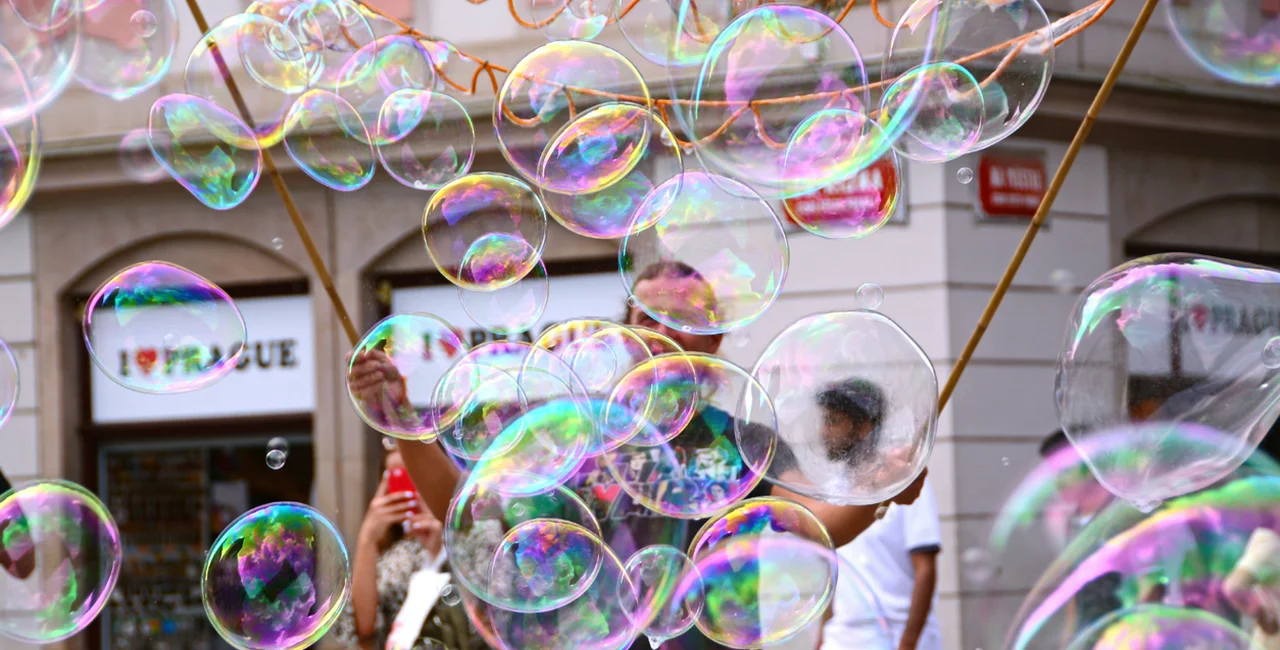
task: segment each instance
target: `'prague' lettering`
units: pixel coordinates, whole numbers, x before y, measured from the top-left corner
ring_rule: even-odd
[[[207,371],[235,352],[230,350],[225,354],[218,344],[207,346],[191,345],[174,348],[142,348],[119,351],[119,375],[126,378],[136,373],[147,375],[160,372],[166,375],[181,374],[195,374]],[[279,339],[267,341],[257,341],[246,347],[237,362],[236,371],[241,372],[246,370],[252,365],[263,370],[274,368],[292,368],[298,365],[296,350],[297,343],[295,339]]]

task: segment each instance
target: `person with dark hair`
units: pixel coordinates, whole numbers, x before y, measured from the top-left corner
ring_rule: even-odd
[[[823,411],[823,442],[828,458],[833,461],[850,461],[875,450],[885,415],[886,404],[883,392],[872,382],[861,379],[851,379],[832,384],[817,395],[817,404]]]
[[[751,470],[738,451],[733,415],[710,406],[694,414],[682,432],[663,445],[668,454],[657,459],[641,456],[630,458],[636,466],[627,465],[627,490],[617,483],[612,471],[603,472],[589,460],[565,486],[575,490],[597,514],[604,539],[622,558],[641,547],[661,542],[684,548],[706,521],[664,517],[634,501],[629,492],[652,491],[651,487],[667,485],[683,489],[694,481],[711,494],[717,482],[732,483]],[[659,313],[699,315],[702,319],[720,309],[714,289],[692,266],[669,260],[640,270],[632,290],[638,305],[629,305],[624,324],[649,328],[671,338],[689,353],[716,354],[724,335],[698,335],[655,319],[646,309]],[[406,465],[426,504],[439,518],[445,518],[456,487],[461,479],[460,472],[439,444],[400,444]],[[836,544],[846,544],[874,522],[877,506],[839,506],[813,499],[760,480],[746,498],[774,495],[791,499],[810,509],[825,525]],[[663,644],[669,650],[710,650],[722,647],[695,630]],[[910,505],[921,494],[924,474],[891,502]],[[377,381],[397,381],[381,365]],[[633,648],[648,648],[648,642],[639,636]],[[353,371],[372,366],[356,362]],[[364,377],[350,377],[352,383],[363,383]]]

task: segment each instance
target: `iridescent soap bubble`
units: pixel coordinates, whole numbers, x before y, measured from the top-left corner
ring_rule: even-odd
[[[884,298],[884,291],[880,286],[872,283],[868,283],[860,286],[857,291],[856,296],[858,307],[862,309],[873,310],[877,309],[882,305]]]
[[[341,534],[321,513],[301,503],[279,502],[257,507],[243,514],[221,532],[208,551],[201,579],[205,615],[223,640],[239,650],[299,650],[320,641],[341,614],[349,598],[350,565]]]
[[[42,31],[28,27],[14,12],[14,5],[8,2],[0,2],[0,98],[0,126],[10,125],[16,121],[30,122],[32,118],[57,98],[70,82],[79,60],[81,36],[81,20],[79,12],[57,29]]]
[[[609,147],[618,143],[615,138],[557,137],[560,132],[597,105],[619,101],[612,95],[624,92],[632,103],[648,107],[650,99],[647,87],[638,70],[621,54],[605,46],[586,41],[556,41],[535,49],[512,68],[499,92],[493,111],[493,122],[500,149],[514,170],[537,187],[563,193],[597,190],[614,182],[635,166],[645,147],[636,146]],[[544,176],[540,165],[552,141],[573,146],[575,152],[581,144],[590,164],[575,175],[561,174],[557,166]],[[631,134],[627,142],[636,143],[648,141],[648,120],[633,121],[630,114],[605,111],[594,124],[604,128],[616,123],[637,125],[638,129],[621,131]],[[589,131],[573,131],[587,137],[592,135]],[[590,146],[598,143],[604,145],[598,150]]]
[[[850,139],[849,127],[812,131],[811,118],[822,111],[841,111],[861,116],[869,107],[867,76],[860,52],[848,34],[826,14],[804,7],[768,4],[741,14],[719,34],[703,62],[692,92],[683,89],[678,96],[690,99],[672,106],[671,111],[707,172],[734,179],[769,200],[804,194],[847,177],[881,153],[860,147],[837,147],[830,139],[842,142]],[[810,154],[782,146],[799,137],[802,149],[818,149],[828,155]],[[789,154],[793,159],[806,158],[806,163],[785,162]],[[683,18],[682,24],[689,25],[692,18]]]
[[[357,111],[368,125],[378,125],[384,105],[392,95],[401,90],[433,90],[437,83],[437,73],[427,46],[416,39],[402,34],[396,34],[383,37],[362,47],[345,62],[338,77],[339,92]],[[371,135],[377,137],[379,128],[371,128]],[[410,133],[408,129],[401,128],[401,133]],[[375,140],[374,144],[380,144],[381,140]]]
[[[865,309],[808,316],[790,325],[769,344],[751,371],[771,398],[778,415],[777,452],[769,456],[761,455],[764,445],[744,445],[743,459],[772,482],[800,494],[842,505],[882,503],[904,490],[924,469],[933,446],[937,423],[937,377],[926,354],[897,323],[879,313]]]
[[[957,180],[962,184],[969,185],[974,179],[975,175],[973,169],[968,167],[961,167],[957,172]]]
[[[274,470],[278,470],[282,468],[286,462],[289,448],[287,440],[281,437],[274,437],[269,440],[267,445],[266,462],[269,468]]]
[[[610,399],[611,405],[627,403],[618,393],[633,391],[652,404],[651,412],[674,425],[684,422],[671,438],[640,431],[633,439],[606,455],[608,471],[634,501],[662,515],[682,519],[701,519],[721,511],[753,491],[764,475],[745,460],[749,458],[771,458],[776,447],[777,420],[767,394],[747,371],[719,357],[698,353],[670,353],[657,356],[631,370]],[[638,481],[637,473],[649,465],[653,475],[664,476],[664,481]],[[665,411],[679,409],[676,416]]]
[[[468,347],[453,327],[433,315],[424,313],[390,315],[371,328],[357,344],[348,361],[346,378],[348,394],[356,411],[365,422],[380,433],[402,439],[432,441],[438,435],[436,408],[433,401],[438,380],[454,360],[466,352]]]
[[[1010,136],[1035,113],[1048,87],[1054,64],[1054,38],[1048,17],[1038,1],[942,3],[937,0],[917,0],[908,10],[893,33],[882,67],[882,79],[896,79],[922,67],[930,71],[921,90],[925,115],[916,118],[934,121],[946,102],[955,103],[954,110],[976,115],[981,103],[981,123],[954,121],[949,128],[957,129],[957,135],[949,138],[944,150],[938,148],[940,132],[922,143],[942,154],[966,141],[959,133],[975,129],[973,141],[966,146],[969,151],[984,149]],[[938,25],[936,32],[916,28],[921,20]],[[903,155],[922,154],[917,148],[907,144]],[[937,67],[948,63],[968,72],[964,76],[949,66]],[[908,130],[919,134],[921,128],[934,130],[923,125]]]
[[[1189,3],[1166,2],[1172,32],[1178,43],[1194,62],[1216,77],[1235,83],[1255,86],[1270,87],[1280,84],[1280,14],[1269,4],[1240,0],[1203,0]]]
[[[246,332],[243,318],[227,293],[208,280],[187,269],[163,262],[151,261],[130,266],[111,276],[87,300],[83,318],[83,333],[90,357],[107,377],[126,388],[143,393],[180,393],[202,388],[224,377],[236,368],[245,346]]]
[[[296,36],[279,22],[259,15],[246,13],[233,15],[215,26],[196,43],[186,63],[184,74],[186,92],[209,101],[226,110],[237,110],[237,105],[228,89],[232,82],[243,92],[253,87],[254,92],[253,131],[262,147],[270,147],[280,142],[286,117],[295,100],[309,88],[310,80],[305,54]]]
[[[452,575],[466,591],[485,602],[503,606],[513,604],[513,589],[518,589],[519,572],[507,562],[495,564],[499,550],[508,544],[507,539],[522,524],[532,521],[556,521],[576,525],[599,539],[600,528],[587,505],[574,493],[562,486],[555,486],[541,494],[522,496],[507,495],[494,481],[499,480],[497,476],[471,473],[451,501],[449,510],[444,520],[444,546],[449,555]]]
[[[1212,648],[1226,650],[1246,650],[1257,647],[1240,627],[1213,613],[1198,609],[1157,604],[1145,604],[1111,613],[1084,630],[1067,646],[1067,650],[1155,650],[1169,648]]]
[[[590,41],[600,34],[617,8],[620,0],[521,0],[522,8],[520,12],[528,21],[537,25],[539,30],[550,40],[575,40]]]
[[[490,576],[490,604],[514,612],[531,613],[548,612],[559,608],[582,596],[598,577],[605,549],[600,537],[583,527],[568,521],[547,518],[521,522],[508,531],[496,550]]]
[[[639,0],[616,3],[618,27],[637,54],[653,63],[671,68],[687,68],[701,64],[711,46],[724,28],[742,11],[754,6],[754,2],[703,3],[697,6],[692,3],[672,3],[667,0]],[[681,23],[682,10],[684,19]]]
[[[167,176],[167,172],[152,153],[148,139],[147,129],[139,128],[131,131],[122,138],[119,147],[120,164],[123,171],[130,179],[143,183],[153,183]]]
[[[388,96],[378,114],[374,135],[381,164],[392,177],[405,186],[421,190],[435,190],[467,173],[474,159],[475,141],[474,126],[465,108],[452,96],[427,90],[401,89]]]
[[[1069,438],[1084,451],[1089,437],[1123,432],[1151,463],[1144,472],[1122,481],[1110,479],[1130,476],[1108,457],[1084,456],[1105,486],[1134,504],[1146,505],[1206,487],[1239,466],[1280,417],[1276,370],[1262,363],[1265,348],[1275,333],[1277,317],[1270,309],[1250,307],[1280,286],[1280,274],[1275,270],[1227,260],[1181,254],[1142,257],[1111,270],[1090,284],[1078,299],[1067,326],[1056,377],[1056,400],[1060,419]],[[1178,451],[1174,444],[1185,432],[1218,432],[1232,437],[1234,444],[1193,453]]]
[[[74,0],[8,0],[8,4],[12,7],[15,16],[30,29],[41,32],[48,32],[64,25],[80,12],[81,8],[80,3]]]
[[[340,96],[327,90],[315,89],[300,96],[287,115],[283,129],[283,143],[288,154],[308,176],[331,189],[347,192],[358,190],[369,183],[375,170],[374,151],[366,125],[352,106]]]
[[[18,398],[21,384],[19,371],[16,359],[8,344],[0,339],[0,429],[6,424],[12,415]]]
[[[540,195],[549,214],[569,230],[580,235],[597,239],[619,238],[647,228],[663,216],[676,199],[682,184],[678,179],[684,170],[681,150],[666,123],[655,113],[638,105],[606,102],[581,115],[557,135],[545,150],[541,169],[545,175],[553,168],[557,177],[576,180],[576,187],[587,190],[579,193],[559,193],[540,187]],[[625,141],[644,137],[637,133],[642,130],[647,130],[647,142],[637,143],[644,149],[630,170],[611,179],[604,187],[597,187],[602,181],[589,152],[595,145],[607,149]],[[636,213],[643,205],[647,213],[637,220]],[[641,120],[649,122],[646,129],[639,124]],[[571,140],[576,141],[572,147],[566,143]],[[631,132],[620,136],[618,131]],[[600,129],[613,134],[596,132]]]
[[[148,140],[153,155],[170,175],[205,205],[216,210],[226,210],[241,205],[256,186],[262,172],[262,154],[253,132],[243,121],[212,102],[191,95],[173,94],[161,98],[152,105],[149,118]]]
[[[42,157],[38,116],[35,112],[24,115],[20,112],[14,115],[11,122],[7,124],[0,123],[0,228],[14,218],[32,196]],[[0,77],[16,91],[14,96],[0,99],[20,103],[32,99],[20,63],[9,55],[8,51],[0,46]]]
[[[83,31],[80,58],[75,75],[80,84],[93,91],[116,100],[125,100],[156,85],[168,73],[178,38],[178,19],[172,0],[103,0],[94,7],[83,11]]]
[[[376,40],[371,26],[358,5],[350,0],[308,0],[297,2],[276,0],[275,5],[286,7],[286,16],[276,19],[283,23],[297,37],[304,52],[312,86],[329,90],[338,90],[353,77],[344,75],[343,68],[361,48]]]
[[[458,288],[460,303],[471,320],[487,331],[504,336],[524,333],[531,329],[544,314],[549,296],[549,285],[544,263],[540,260],[530,273],[513,284],[494,291],[474,291]]]
[[[1280,368],[1280,337],[1272,337],[1265,345],[1262,352],[1262,359],[1263,365],[1269,368]]]
[[[9,614],[0,619],[0,635],[29,644],[51,644],[70,638],[91,624],[112,595],[120,570],[122,558],[119,530],[111,514],[98,498],[80,485],[53,478],[22,484],[0,496],[0,549],[4,554],[10,579],[5,590],[0,590],[0,604]]]
[[[479,362],[469,354],[462,358],[443,375],[436,387],[435,402],[439,407],[437,414],[437,426],[442,432],[438,439],[444,448],[456,458],[471,461],[479,460],[497,444],[503,445],[493,451],[499,454],[520,440],[519,435],[503,435],[510,425],[529,411],[529,401],[515,373]],[[472,350],[481,350],[482,345]]]
[[[782,642],[796,635],[823,614],[833,597],[839,562],[825,527],[809,510],[791,501],[773,497],[747,499],[705,524],[690,544],[689,556],[697,568],[706,604],[696,621],[697,628],[712,641],[734,648],[756,648]],[[683,596],[695,579],[687,576],[676,595]]]
[[[456,285],[468,290],[491,291],[514,284],[531,272],[539,261],[547,237],[547,217],[541,202],[530,187],[514,177],[496,173],[475,173],[451,181],[434,194],[424,210],[422,231],[427,251],[441,274]]]
[[[638,164],[649,143],[650,129],[654,121],[649,110],[644,107],[620,102],[612,102],[598,105],[574,119],[561,130],[544,149],[538,163],[537,183],[542,190],[571,195],[592,194],[617,183]]]
[[[911,112],[913,119],[893,146],[898,153],[913,160],[936,163],[951,160],[975,150],[982,135],[986,112],[982,90],[973,75],[962,66],[949,62],[918,66],[906,72],[891,85],[882,98],[881,115],[893,115]]]
[[[475,463],[472,473],[486,478],[490,485],[509,496],[536,496],[567,481],[577,470],[592,448],[599,449],[599,429],[593,412],[587,403],[572,397],[563,397],[534,404],[509,422]]]
[[[643,619],[644,614],[653,618],[640,632],[649,638],[651,644],[655,649],[665,640],[677,637],[691,629],[704,604],[704,595],[697,569],[687,555],[674,546],[658,544],[645,547],[633,554],[623,566],[630,579],[630,585],[619,585],[618,597],[630,617]],[[687,578],[690,583],[683,589],[679,588]],[[681,598],[673,598],[677,591],[681,592]]]
[[[665,212],[650,226],[624,238],[619,255],[624,286],[646,313],[667,327],[694,334],[720,334],[754,321],[775,301],[782,288],[789,262],[789,251],[782,225],[770,205],[741,183],[700,171],[685,173],[667,182],[683,184],[672,202],[662,187],[652,192],[633,217],[633,223],[645,222],[653,210]],[[637,284],[637,278],[649,273],[656,276]]]

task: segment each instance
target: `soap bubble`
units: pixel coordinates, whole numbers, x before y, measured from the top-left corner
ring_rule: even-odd
[[[869,101],[867,78],[861,55],[850,36],[827,15],[809,8],[771,4],[757,7],[736,18],[719,34],[703,61],[693,91],[684,90],[678,95],[690,100],[670,107],[706,171],[738,181],[724,189],[737,194],[736,184],[744,184],[768,200],[803,194],[848,177],[881,154],[856,145],[864,128]],[[825,128],[827,115],[836,117],[837,128]],[[692,16],[682,16],[682,24],[690,28]]]
[[[955,129],[956,137],[941,138],[943,131],[928,127],[932,137],[922,143],[938,155],[928,155],[918,147],[907,145],[904,155],[921,154],[921,160],[948,160],[966,151],[982,150],[1008,137],[1029,119],[1041,103],[1052,74],[1055,48],[1049,18],[1036,0],[994,3],[977,2],[956,4],[930,0],[917,0],[907,11],[894,32],[883,63],[882,78],[893,79],[916,70],[929,70],[923,98],[926,115],[945,112],[946,102],[972,118],[952,121],[948,130]],[[913,27],[922,20],[936,21],[938,29],[935,33]],[[920,134],[921,128],[908,129]]]
[[[322,514],[310,507],[299,503],[278,502],[257,507],[243,514],[222,531],[208,551],[201,579],[206,616],[223,640],[239,650],[299,650],[320,641],[340,615],[348,602],[350,569],[348,555],[340,533]]]
[[[0,429],[8,422],[13,413],[21,386],[20,376],[16,359],[10,347],[4,341],[0,339]]]
[[[1262,359],[1263,365],[1271,369],[1280,368],[1280,336],[1270,338],[1262,350]]]
[[[228,89],[232,83],[243,92],[254,89],[253,133],[262,147],[268,148],[280,143],[287,114],[297,98],[309,88],[310,78],[304,53],[297,37],[279,22],[259,15],[244,13],[231,16],[212,28],[196,43],[186,63],[184,78],[187,93],[213,103],[225,110],[237,110],[237,106]]]
[[[83,31],[80,58],[75,75],[80,84],[97,93],[119,101],[136,95],[158,84],[169,71],[178,40],[178,20],[173,0],[103,0],[92,8],[83,10]]]
[[[1056,269],[1049,274],[1049,281],[1059,293],[1069,293],[1074,292],[1076,279],[1074,273],[1067,269]]]
[[[873,310],[877,309],[882,305],[884,297],[883,289],[878,285],[871,283],[860,285],[856,293],[856,297],[859,308],[864,309]]]
[[[665,353],[635,367],[621,381],[609,401],[611,409],[628,404],[625,394],[636,395],[652,404],[647,412],[668,431],[641,431],[606,457],[608,471],[635,502],[667,517],[697,520],[721,511],[753,491],[765,474],[747,459],[769,459],[775,450],[777,421],[767,394],[748,372],[724,359],[701,353]],[[650,475],[664,477],[662,481],[637,481],[639,471],[651,466]],[[610,421],[626,419],[614,416]]]
[[[825,526],[808,510],[792,501],[773,497],[746,499],[705,524],[690,544],[690,556],[699,574],[686,576],[676,594],[682,598],[694,584],[702,586],[706,605],[696,619],[697,628],[711,640],[733,648],[756,648],[788,640],[821,617],[832,600],[839,565]]]
[[[269,468],[273,470],[278,470],[284,467],[287,457],[287,452],[277,449],[270,449],[266,455],[266,463]]]
[[[73,0],[9,0],[8,2],[17,18],[30,29],[40,32],[47,32],[58,28],[64,25],[80,12],[81,8],[80,2]]]
[[[353,75],[344,74],[346,65],[360,49],[374,41],[375,37],[370,23],[358,5],[350,0],[265,0],[253,3],[245,13],[256,13],[280,22],[297,38],[304,54],[310,82],[313,87],[329,90],[340,90],[346,83],[354,82]],[[361,59],[357,65],[372,63]]]
[[[538,263],[547,238],[547,218],[541,202],[528,185],[511,176],[495,173],[476,173],[459,178],[445,185],[432,196],[424,211],[422,231],[427,251],[443,276],[456,285],[468,290],[493,291],[514,284],[530,273]]]
[[[937,423],[937,380],[931,363],[921,348],[894,321],[876,312],[861,310],[813,315],[801,319],[780,333],[762,353],[752,372],[771,398],[778,415],[778,452],[771,458],[758,453],[762,446],[743,446],[745,462],[766,474],[770,482],[798,493],[841,505],[883,503],[905,489],[924,469],[933,446]]]
[[[1104,485],[1133,504],[1149,504],[1205,487],[1237,468],[1280,417],[1276,370],[1260,362],[1280,319],[1270,308],[1251,307],[1280,283],[1280,273],[1270,269],[1214,258],[1170,253],[1133,260],[1101,276],[1084,291],[1073,310],[1058,364],[1055,392],[1059,415],[1067,434],[1079,448],[1092,436],[1123,435],[1148,463],[1141,473],[1120,472],[1114,454],[1085,458]],[[1229,435],[1234,443],[1187,452],[1175,443],[1184,436],[1216,434]]]
[[[974,173],[973,169],[966,167],[962,167],[957,172],[957,180],[961,183],[967,185],[971,183],[974,179]]]
[[[652,545],[640,549],[625,562],[624,569],[630,580],[630,585],[618,584],[618,597],[629,617],[643,622],[643,615],[652,613],[652,618],[640,632],[648,637],[655,644],[680,636],[693,627],[694,621],[703,609],[704,596],[697,570],[688,556],[677,548],[667,545]],[[683,589],[678,589],[687,578],[690,584]],[[681,598],[673,598],[677,591],[682,591]]]
[[[107,377],[124,387],[143,393],[180,393],[202,388],[222,378],[235,369],[245,346],[246,334],[243,318],[229,296],[212,282],[182,267],[155,261],[132,265],[111,276],[88,299],[83,316],[83,331],[90,357]]]
[[[1190,3],[1167,3],[1171,29],[1177,42],[1199,66],[1219,78],[1235,83],[1254,86],[1273,87],[1280,83],[1280,14],[1267,4],[1240,0],[1202,0]]]
[[[961,557],[962,570],[967,580],[978,585],[984,585],[990,582],[997,572],[990,554],[984,547],[971,547],[964,550]]]
[[[686,68],[700,65],[719,34],[741,11],[754,5],[753,1],[696,4],[696,11],[689,11],[682,25],[679,12],[687,10],[693,3],[673,3],[668,0],[629,0],[615,3],[617,24],[627,41],[638,54],[649,61],[665,67]]]
[[[446,94],[414,89],[402,89],[394,92],[383,103],[377,118],[375,139],[378,144],[378,155],[383,167],[395,180],[408,187],[421,190],[435,190],[467,173],[474,159],[475,133],[471,119],[465,108],[454,98]]]
[[[549,284],[544,264],[540,258],[531,272],[513,284],[493,291],[475,291],[458,287],[459,300],[465,312],[479,326],[487,331],[504,336],[524,333],[532,328],[543,315],[549,298]]]
[[[153,183],[167,176],[165,169],[157,160],[151,150],[147,136],[147,129],[138,128],[131,131],[123,137],[119,146],[120,165],[125,174],[131,179],[143,183]]]
[[[858,142],[857,146],[882,152],[879,158],[849,177],[821,189],[786,200],[784,206],[792,221],[807,231],[822,237],[832,239],[862,238],[876,231],[891,219],[903,194],[902,171],[897,155],[891,148],[878,145],[884,139],[882,127],[873,122],[866,122],[867,131]]]
[[[914,68],[897,79],[883,95],[881,110],[887,114],[898,114],[913,111],[914,119],[893,146],[898,153],[913,160],[936,163],[949,161],[973,151],[979,141],[985,121],[985,109],[983,92],[974,76],[962,66],[947,61]]]
[[[528,21],[538,25],[538,29],[550,40],[571,40],[590,41],[600,34],[610,18],[616,11],[620,0],[521,0],[524,7],[520,14],[526,16]]]
[[[598,104],[616,102],[604,94],[627,93],[641,106],[649,106],[650,99],[647,87],[639,72],[625,57],[608,47],[587,41],[556,41],[539,47],[515,65],[504,81],[494,105],[493,120],[499,147],[514,170],[537,187],[559,193],[577,193],[604,188],[626,175],[637,163],[648,140],[649,120],[636,120],[632,113],[600,113],[592,128],[609,129],[616,127],[629,137],[619,143],[612,137],[602,138],[598,149],[594,139],[573,137],[557,138],[558,134]],[[572,147],[563,154],[579,154],[585,166],[573,172],[559,165],[548,168],[545,176],[540,165],[553,141]],[[612,149],[605,146],[612,143],[623,145]],[[621,128],[635,123],[636,129]]]
[[[1178,607],[1161,604],[1145,604],[1114,612],[1096,622],[1072,641],[1066,650],[1157,650],[1167,648],[1212,648],[1224,650],[1247,650],[1258,647],[1241,628],[1213,613],[1188,607]]]
[[[572,397],[563,397],[536,404],[507,424],[475,464],[472,473],[485,477],[491,486],[509,496],[535,496],[563,483],[573,475],[587,456],[589,449],[599,449],[599,429],[590,406]]]
[[[0,619],[0,635],[29,644],[49,644],[68,639],[86,628],[104,607],[116,584],[122,560],[119,532],[110,512],[96,496],[80,486],[63,480],[54,479],[23,483],[0,497],[0,548],[7,560],[6,568],[13,576],[0,591],[0,604],[9,614]]]
[[[271,245],[273,249],[278,251],[283,249],[284,245],[284,240],[279,237],[274,237],[271,241]]]
[[[298,98],[286,117],[283,129],[283,140],[286,151],[304,173],[328,188],[345,192],[355,191],[367,185],[372,178],[375,170],[374,151],[367,128],[360,116],[348,102],[337,94],[316,88]]]
[[[692,334],[720,334],[754,321],[778,298],[789,265],[789,250],[781,223],[770,205],[742,184],[703,172],[687,172],[667,182],[683,184],[673,202],[668,201],[663,187],[653,192],[633,217],[633,224],[647,219],[651,209],[665,208],[665,213],[650,227],[625,237],[619,252],[624,285],[644,312],[661,324]]]
[[[452,585],[448,585],[442,590],[440,598],[443,603],[448,606],[455,606],[461,603],[461,597],[456,588]]]
[[[563,520],[548,518],[521,522],[508,531],[496,550],[490,573],[490,604],[515,612],[530,613],[548,612],[566,605],[583,595],[598,577],[605,549],[600,537],[582,526]]]
[[[0,2],[0,59],[0,126],[10,125],[17,121],[29,121],[59,96],[71,80],[79,60],[82,22],[79,12],[57,29],[42,31],[30,28],[15,14],[15,6],[9,2]]]
[[[438,378],[468,347],[454,328],[433,315],[423,313],[394,314],[380,321],[361,338],[348,361],[346,381],[348,393],[357,413],[371,427],[383,434],[402,439],[430,441],[435,439],[439,424],[433,403]]]
[[[549,213],[562,225],[576,234],[597,239],[619,238],[647,228],[664,215],[676,199],[682,184],[678,179],[684,169],[680,149],[666,123],[649,109],[632,104],[607,103],[598,105],[566,126],[545,149],[540,168],[544,175],[565,179],[575,178],[577,187],[584,191],[576,193],[560,193],[540,188],[540,194]],[[592,150],[609,151],[627,141],[643,150],[631,168],[603,185],[593,159],[599,155]],[[643,208],[646,214],[637,219],[637,211]]]
[[[14,59],[4,47],[0,46],[0,85],[0,89],[9,94],[0,97],[0,110],[4,110],[6,105],[14,107],[10,123],[0,122],[0,226],[7,224],[25,205],[35,190],[35,183],[41,161],[39,121],[36,112],[25,113],[18,108],[26,106],[33,100],[20,61]]]
[[[148,140],[153,155],[171,176],[205,205],[216,210],[227,210],[242,204],[256,186],[262,172],[262,153],[252,131],[240,119],[213,103],[191,95],[173,94],[158,99],[152,106],[149,119]]]
[[[383,37],[362,47],[345,62],[338,76],[339,92],[356,110],[367,124],[374,125],[379,123],[379,116],[387,99],[400,90],[433,90],[437,84],[437,73],[426,45],[411,36],[396,34]],[[370,135],[378,136],[376,126]]]

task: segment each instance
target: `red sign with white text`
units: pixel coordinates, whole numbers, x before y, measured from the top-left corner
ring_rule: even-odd
[[[984,216],[990,218],[1001,218],[1030,219],[1034,216],[1045,194],[1047,183],[1046,167],[1042,156],[991,152],[982,155],[978,169],[980,206]]]
[[[853,215],[870,215],[881,214],[895,207],[900,186],[897,169],[890,154],[879,159],[849,179],[801,196],[785,200],[787,219],[793,222],[800,220],[810,224],[848,220]]]

